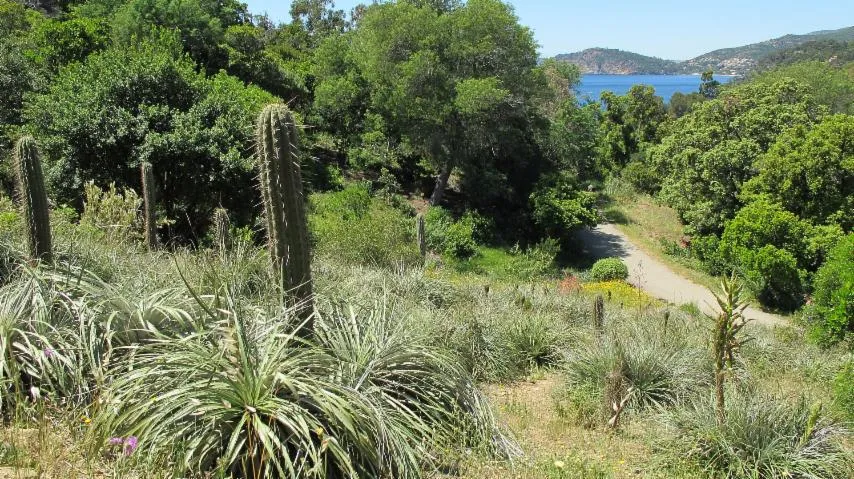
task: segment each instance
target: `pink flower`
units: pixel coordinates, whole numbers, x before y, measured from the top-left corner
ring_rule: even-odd
[[[121,437],[113,437],[108,440],[108,444],[112,446],[124,444],[124,439]]]
[[[43,351],[44,354],[46,358],[51,358],[55,353],[55,351],[53,349],[49,348],[45,348]]]
[[[130,436],[125,440],[124,445],[124,455],[131,455],[135,450],[138,446],[138,438],[135,436]]]

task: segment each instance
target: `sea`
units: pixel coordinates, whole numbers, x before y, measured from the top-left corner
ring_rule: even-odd
[[[584,74],[579,85],[576,89],[579,100],[584,101],[588,98],[594,101],[598,101],[602,92],[610,91],[618,95],[625,95],[632,86],[639,84],[654,86],[656,94],[668,102],[673,94],[679,92],[686,94],[698,92],[701,81],[701,75],[608,75]],[[727,83],[736,78],[735,76],[715,75],[715,79],[722,83]]]

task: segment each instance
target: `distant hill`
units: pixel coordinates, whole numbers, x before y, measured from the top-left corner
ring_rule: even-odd
[[[744,75],[756,69],[762,59],[778,52],[791,49],[807,43],[816,42],[837,42],[841,43],[854,41],[854,26],[835,30],[820,31],[802,35],[789,35],[753,44],[732,48],[719,49],[682,62],[662,59],[614,49],[594,48],[574,53],[557,55],[556,59],[578,65],[583,73],[610,74],[687,74],[700,73],[710,69],[720,74]]]
[[[674,73],[679,66],[679,62],[657,58],[615,49],[597,48],[592,48],[580,52],[558,55],[554,58],[560,61],[564,61],[578,65],[582,73],[603,74],[635,74],[639,73],[656,74],[665,74]]]
[[[820,40],[807,42],[797,46],[774,52],[760,59],[757,66],[757,71],[763,71],[779,67],[807,61],[818,61],[836,65],[842,65],[854,62],[854,41],[844,42],[833,40]]]

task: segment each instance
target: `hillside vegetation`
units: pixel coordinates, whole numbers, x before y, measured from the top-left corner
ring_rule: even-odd
[[[85,0],[29,4],[0,0],[0,320],[0,477],[361,478],[809,478],[851,479],[854,469],[850,425],[854,417],[854,162],[851,64],[793,63],[725,88],[704,74],[700,91],[664,102],[649,85],[583,105],[571,94],[581,72],[565,62],[539,61],[533,35],[502,0],[437,1],[399,0],[341,11],[329,0],[295,0],[289,22],[276,25],[234,0]],[[626,282],[630,268],[619,258],[586,258],[576,233],[620,212],[610,202],[650,201],[644,222],[667,222],[660,250],[685,267],[702,269],[717,295],[715,315],[657,300]],[[754,324],[746,302],[789,315],[773,327]]]
[[[801,35],[787,35],[777,38],[744,46],[715,50],[685,61],[666,60],[615,49],[594,48],[574,53],[556,55],[555,59],[577,65],[582,73],[601,74],[698,74],[711,70],[718,74],[744,76],[758,69],[766,69],[771,66],[789,64],[796,61],[815,60],[828,60],[834,57],[845,57],[847,49],[845,44],[854,40],[854,26],[836,30],[822,31]],[[834,60],[846,64],[846,58],[838,58]]]

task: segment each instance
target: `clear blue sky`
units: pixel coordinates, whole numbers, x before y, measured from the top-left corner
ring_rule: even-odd
[[[781,36],[788,33],[806,33],[818,30],[835,29],[854,25],[854,1],[850,0],[636,0],[592,0],[583,1],[561,0],[511,0],[522,23],[533,29],[543,56],[572,52],[595,46],[621,49],[669,59],[688,59],[714,49],[744,45]],[[245,0],[253,13],[267,12],[274,21],[289,21],[290,0]],[[355,5],[369,0],[336,0],[336,7],[349,11]]]

